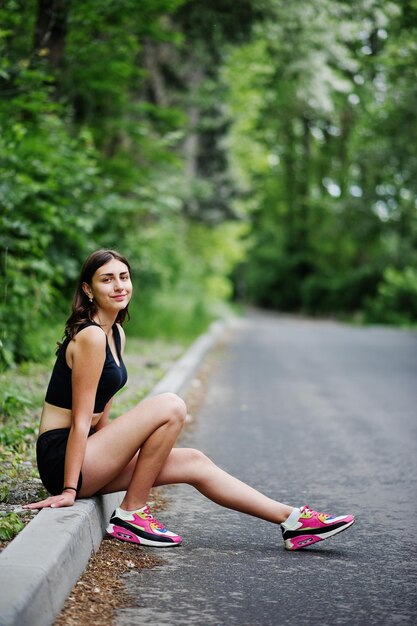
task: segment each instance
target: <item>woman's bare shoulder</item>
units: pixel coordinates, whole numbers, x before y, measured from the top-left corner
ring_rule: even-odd
[[[72,367],[74,363],[74,359],[78,360],[84,356],[90,358],[90,356],[95,358],[101,355],[105,356],[106,342],[106,337],[105,333],[101,327],[95,325],[91,325],[84,328],[78,332],[68,346],[66,358],[69,367]]]
[[[74,343],[79,343],[86,346],[88,345],[92,345],[96,346],[105,345],[106,341],[106,335],[103,329],[99,326],[94,324],[95,325],[90,325],[78,331],[73,339]]]

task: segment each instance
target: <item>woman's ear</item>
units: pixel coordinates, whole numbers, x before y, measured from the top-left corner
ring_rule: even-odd
[[[90,286],[89,287],[88,283],[84,282],[83,284],[82,282],[82,288],[87,297],[91,300],[90,301],[92,300],[93,296]]]

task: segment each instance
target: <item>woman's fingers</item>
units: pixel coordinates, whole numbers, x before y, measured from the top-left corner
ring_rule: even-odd
[[[42,509],[42,508],[50,506],[51,503],[49,502],[50,498],[47,498],[47,499],[37,502],[28,504],[23,506],[23,508],[34,509]]]
[[[57,508],[66,506],[70,506],[74,504],[74,496],[66,492],[62,494],[55,496],[51,496],[41,501],[24,505],[23,509],[24,508],[33,509],[40,509],[49,507],[52,508]]]

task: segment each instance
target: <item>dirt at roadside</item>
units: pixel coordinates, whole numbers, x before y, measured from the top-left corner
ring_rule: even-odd
[[[149,568],[164,564],[162,559],[147,553],[146,548],[112,539],[104,539],[97,553],[92,556],[86,570],[74,587],[61,612],[55,621],[54,626],[107,626],[112,624],[114,610],[120,607],[128,607],[132,605],[132,599],[126,591],[123,581],[123,574],[135,568]],[[153,511],[157,512],[165,505],[162,496],[157,493],[152,493]]]

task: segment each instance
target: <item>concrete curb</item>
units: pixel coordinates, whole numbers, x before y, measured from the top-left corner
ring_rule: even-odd
[[[187,387],[205,355],[210,350],[225,328],[225,323],[218,321],[212,323],[209,330],[197,339],[194,343],[176,363],[175,365],[154,388],[149,395],[153,396],[168,391],[173,391],[178,394],[183,393]]]
[[[104,536],[109,517],[122,498],[123,492],[77,501],[72,508],[43,509],[0,555],[0,626],[47,626],[53,623],[75,583],[84,571],[93,551],[97,551]],[[219,338],[225,327],[223,322],[214,322],[208,331],[196,341],[151,392],[151,396],[167,391],[183,393],[203,359]]]

